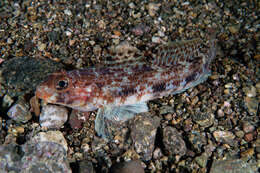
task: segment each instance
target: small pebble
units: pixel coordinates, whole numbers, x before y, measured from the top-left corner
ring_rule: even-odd
[[[241,152],[241,157],[252,157],[253,156],[255,152],[254,153],[254,148],[250,148],[250,149],[245,150],[247,151]]]
[[[249,142],[253,140],[254,136],[253,133],[248,133],[244,135],[244,137],[245,141]]]
[[[45,132],[40,132],[36,135],[29,141],[32,143],[49,142],[53,142],[59,144],[63,147],[65,151],[68,151],[68,145],[63,135],[60,131],[49,131]]]
[[[207,127],[211,126],[214,122],[214,114],[206,112],[198,112],[200,113],[195,113],[192,117],[193,121],[194,121],[199,124],[199,125],[203,127]]]
[[[204,152],[202,155],[196,157],[195,160],[197,164],[203,168],[205,168],[206,167],[209,156]]]
[[[154,149],[154,145],[157,129],[160,123],[160,118],[156,117],[158,116],[152,117],[151,118],[151,114],[147,113],[143,113],[143,114],[138,115],[132,120],[131,121],[131,128],[130,126],[131,132],[131,137],[132,137],[135,149],[136,152],[141,156],[143,160],[150,160],[152,157],[152,153]]]
[[[10,107],[14,101],[10,96],[6,94],[3,98],[2,106],[5,107]]]
[[[244,122],[243,125],[243,131],[246,133],[253,132],[255,128],[255,127],[248,122]]]
[[[237,25],[233,25],[229,27],[228,26],[229,31],[233,34],[235,34],[239,31],[239,27],[241,26]]]
[[[10,108],[7,113],[8,116],[15,121],[18,122],[26,123],[28,121],[32,118],[32,116],[29,110],[29,106],[25,101],[21,100],[20,100]]]
[[[214,158],[212,166],[210,170],[210,173],[255,173],[255,171],[251,165],[245,161],[238,159],[231,160],[233,159],[227,160],[215,160]]]
[[[152,38],[152,42],[155,43],[160,43],[161,42],[161,38],[159,37],[153,36]]]
[[[245,104],[250,114],[255,115],[256,115],[258,110],[259,104],[259,100],[255,97],[246,97],[244,98]]]
[[[83,160],[79,162],[79,173],[95,173],[95,170],[91,161],[85,160]]]
[[[224,143],[228,143],[229,145],[233,145],[234,141],[232,140],[236,137],[235,136],[232,132],[228,131],[223,131],[217,130],[219,131],[215,131],[213,134],[213,135],[216,140],[216,141]]]
[[[156,148],[153,153],[153,157],[154,159],[158,159],[162,157],[163,155],[163,154],[160,148]]]
[[[38,43],[38,47],[39,51],[44,51],[46,47],[46,44],[42,43]]]
[[[43,106],[40,116],[40,125],[43,127],[47,128],[51,128],[58,129],[62,127],[63,125],[67,120],[68,116],[68,112],[66,108],[61,106],[51,105],[45,105],[47,106]]]
[[[182,137],[176,129],[172,127],[168,126],[163,129],[163,143],[165,148],[167,152],[171,154],[177,155],[184,156],[187,150],[186,145]]]
[[[65,9],[67,10],[64,10],[64,13],[69,16],[73,15],[72,14],[72,13],[69,9]]]
[[[162,4],[149,3],[147,7],[149,15],[152,17],[154,17],[159,9],[159,8],[161,5]]]
[[[133,160],[135,161],[121,162],[116,164],[111,167],[110,172],[113,173],[143,173],[145,172],[143,167],[142,166],[141,161],[137,160]]]
[[[246,96],[249,97],[256,97],[257,93],[256,88],[253,86],[249,87],[244,89],[245,91]]]

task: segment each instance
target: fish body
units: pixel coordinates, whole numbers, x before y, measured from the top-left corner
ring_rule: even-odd
[[[210,73],[209,67],[210,63],[215,56],[215,40],[209,41],[209,46],[202,48],[202,39],[194,39],[194,40],[178,42],[159,46],[152,55],[152,60],[149,62],[145,61],[145,55],[134,48],[123,49],[124,45],[117,49],[115,53],[111,53],[111,56],[104,66],[79,70],[57,72],[49,76],[47,80],[38,86],[36,90],[36,96],[49,103],[64,105],[82,111],[91,111],[99,109],[96,121],[96,126],[102,126],[95,129],[100,136],[107,136],[99,129],[104,129],[103,120],[105,118],[116,120],[128,119],[134,116],[136,113],[149,111],[145,103],[150,100],[171,94],[176,94],[184,91],[206,80]]]

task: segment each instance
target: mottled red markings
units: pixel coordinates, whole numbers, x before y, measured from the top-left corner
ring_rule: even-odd
[[[136,87],[135,89],[134,86],[128,86],[124,88],[123,87],[121,91],[117,91],[112,94],[115,95],[117,98],[117,96],[124,97],[135,94],[136,93],[137,93]]]
[[[162,82],[152,85],[152,88],[154,93],[159,92],[165,91],[166,87],[166,83],[165,82]]]
[[[152,89],[154,97],[162,96],[174,91],[184,88],[186,86],[180,86],[183,81],[190,84],[196,80],[196,74],[201,75],[205,70],[204,66],[207,62],[203,64],[202,57],[196,57],[200,53],[201,53],[199,49],[201,40],[194,40],[189,42],[160,46],[156,49],[151,50],[149,56],[155,58],[150,62],[154,62],[154,64],[150,64],[144,61],[144,58],[137,52],[131,51],[115,54],[114,52],[110,52],[111,56],[111,60],[106,62],[107,67],[90,68],[85,70],[77,70],[69,72],[55,73],[48,80],[48,81],[42,84],[51,88],[56,92],[54,82],[52,82],[62,78],[69,78],[71,81],[68,88],[69,89],[58,91],[57,103],[68,105],[73,108],[74,101],[77,103],[83,103],[82,108],[87,107],[88,103],[95,104],[94,107],[99,108],[104,106],[103,103],[114,106],[114,104],[123,105],[129,96],[135,96],[140,100],[143,96],[150,95]],[[50,94],[41,96],[40,91],[38,93],[41,99],[46,99],[52,95]],[[170,84],[174,86],[171,91],[165,91]],[[151,97],[143,97],[147,99]],[[126,77],[129,80],[125,80]],[[88,93],[88,88],[90,92]]]
[[[173,86],[179,86],[180,85],[180,81],[177,79],[172,81]]]

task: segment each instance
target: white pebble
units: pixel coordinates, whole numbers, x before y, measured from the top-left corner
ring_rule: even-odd
[[[57,131],[50,131],[46,132],[40,132],[31,139],[30,142],[38,143],[43,142],[52,142],[60,144],[65,150],[66,151],[68,150],[68,146],[66,141],[62,133],[63,132]]]
[[[73,15],[71,14],[73,13],[69,10],[68,9],[64,10],[64,13],[69,16]]]
[[[52,128],[57,129],[61,128],[66,121],[67,121],[68,117],[68,112],[66,108],[61,106],[51,105],[45,105],[47,106],[43,106],[40,116],[40,125],[43,127],[48,128]]]
[[[152,42],[155,43],[160,43],[161,41],[162,40],[158,37],[153,36],[152,38]]]

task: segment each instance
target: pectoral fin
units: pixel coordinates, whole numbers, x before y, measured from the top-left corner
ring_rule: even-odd
[[[138,103],[136,104],[128,105],[116,107],[105,107],[101,109],[98,110],[97,116],[95,122],[95,129],[98,135],[102,137],[103,138],[107,138],[110,136],[108,132],[108,126],[106,120],[121,122],[124,122],[134,117],[136,113],[146,112],[148,111],[148,107],[146,103]]]

